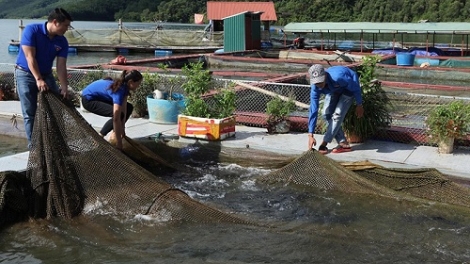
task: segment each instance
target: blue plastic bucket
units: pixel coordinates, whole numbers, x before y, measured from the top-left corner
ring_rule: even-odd
[[[172,51],[170,50],[155,50],[155,56],[168,56],[172,55]]]
[[[410,53],[402,52],[396,54],[396,65],[401,66],[413,66],[414,64],[415,55]]]
[[[178,115],[185,109],[185,103],[183,97],[183,95],[179,94],[173,94],[173,100],[159,99],[154,99],[152,94],[147,96],[147,105],[149,116],[149,121],[154,123],[165,124],[176,124],[178,119]]]

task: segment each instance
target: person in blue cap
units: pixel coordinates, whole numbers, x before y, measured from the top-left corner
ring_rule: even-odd
[[[82,104],[85,109],[95,114],[106,117],[113,117],[104,124],[99,134],[103,137],[113,130],[116,141],[116,148],[122,151],[122,140],[125,136],[125,124],[129,118],[133,110],[133,106],[127,101],[130,91],[135,91],[141,84],[143,80],[143,75],[137,70],[124,70],[121,74],[119,78],[114,79],[110,78],[101,79],[93,82],[83,89],[82,94]]]
[[[308,126],[308,149],[312,149],[317,144],[314,134],[317,122],[319,107],[319,101],[321,94],[326,94],[322,111],[322,117],[327,121],[327,129],[318,150],[322,154],[328,154],[327,144],[332,142],[334,138],[338,144],[331,152],[336,153],[346,152],[352,150],[346,138],[342,127],[342,123],[354,99],[356,102],[356,114],[358,118],[363,117],[364,111],[362,104],[362,96],[359,78],[356,72],[344,66],[333,66],[325,70],[322,64],[315,64],[310,67],[308,71],[311,86],[309,115]]]
[[[53,64],[55,59],[57,75],[60,83],[60,93],[66,99],[68,90],[67,72],[67,68],[66,64],[68,53],[69,44],[64,35],[69,28],[73,20],[70,15],[62,8],[55,8],[48,16],[47,22],[41,23],[30,24],[25,27],[21,37],[19,53],[17,57],[15,68],[15,76],[18,96],[21,104],[24,123],[29,149],[32,146],[31,137],[34,125],[34,120],[37,108],[37,99],[39,91],[50,91],[59,93],[59,88],[53,75]]]

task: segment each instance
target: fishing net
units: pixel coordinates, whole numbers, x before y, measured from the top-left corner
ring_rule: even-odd
[[[223,46],[223,33],[208,33],[204,31],[180,30],[151,30],[145,29],[141,30],[125,29],[75,29],[67,31],[65,35],[70,45],[85,48],[100,48],[98,47],[106,48],[113,45],[120,48],[130,47],[149,47],[158,48],[165,47],[187,46],[198,47],[218,47]]]
[[[391,210],[397,210],[392,201],[407,201],[413,204],[413,211],[432,206],[434,214],[449,212],[463,216],[470,216],[470,189],[454,182],[434,169],[389,169],[370,163],[339,163],[313,150],[296,157],[256,152],[250,152],[250,148],[242,149],[222,148],[220,144],[194,145],[189,148],[181,148],[166,144],[157,144],[155,137],[137,141],[126,137],[123,142],[124,152],[119,151],[97,133],[68,101],[64,101],[53,93],[39,93],[39,104],[32,139],[33,144],[28,161],[26,175],[14,173],[0,174],[0,225],[22,219],[28,210],[30,216],[40,218],[62,217],[69,218],[82,214],[109,214],[133,216],[147,215],[170,221],[188,221],[200,223],[256,224],[261,225],[262,220],[252,216],[247,220],[219,205],[203,203],[191,198],[183,191],[163,180],[164,172],[182,170],[191,173],[191,169],[184,166],[185,155],[195,149],[201,153],[193,153],[193,157],[216,162],[230,162],[234,159],[244,160],[247,166],[261,166],[265,164],[275,164],[279,167],[264,175],[255,177],[256,183],[273,191],[275,186],[298,193],[313,210],[317,210],[317,193],[337,194],[365,207],[373,200],[385,199],[381,205]],[[145,163],[160,168],[161,176],[147,169]]]
[[[436,202],[458,206],[470,208],[470,189],[454,182],[435,169],[421,169],[387,168],[367,162],[363,163],[347,163],[341,164],[315,151],[309,151],[285,167],[260,177],[258,181],[270,184],[279,183],[313,187],[325,191],[363,195],[379,196],[399,200],[406,200],[423,203]]]
[[[0,227],[2,227],[25,219],[28,213],[28,203],[26,197],[26,195],[31,191],[27,188],[30,186],[26,177],[23,173],[12,171],[5,171],[0,173]]]
[[[74,106],[67,102],[62,101],[58,96],[52,93],[40,93],[38,111],[36,115],[34,130],[32,136],[33,145],[29,156],[27,168],[27,177],[31,182],[33,192],[29,206],[32,217],[49,218],[56,216],[66,218],[70,218],[85,212],[97,212],[104,211],[119,214],[164,216],[166,220],[177,221],[189,221],[204,222],[216,220],[220,222],[245,223],[246,221],[207,206],[192,199],[185,193],[176,189],[136,163],[124,153],[116,149],[98,134],[77,111]],[[169,164],[161,163],[162,168]],[[161,161],[154,158],[154,162]]]

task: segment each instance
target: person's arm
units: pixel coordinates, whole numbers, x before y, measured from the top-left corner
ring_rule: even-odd
[[[121,119],[121,113],[122,109],[121,105],[114,103],[113,106],[113,129],[116,137],[116,141],[117,143],[116,148],[122,150],[123,126]]]
[[[310,102],[309,114],[308,125],[308,149],[310,149],[314,146],[316,145],[316,139],[314,138],[314,134],[318,117],[319,103],[320,92],[318,90],[315,85],[311,85]]]
[[[67,97],[68,87],[67,72],[67,68],[66,64],[67,58],[63,57],[57,57],[56,62],[56,68],[59,81],[60,85],[61,93],[65,99]]]
[[[122,111],[124,119],[124,120],[121,121],[122,125],[122,137],[124,137],[126,136],[125,129],[126,119],[125,119],[127,116],[127,103],[128,95],[125,96],[121,109],[122,107]]]
[[[314,133],[317,121],[319,106],[319,101],[320,93],[314,85],[311,86],[310,101],[309,115],[308,126],[308,131],[309,135]]]
[[[36,58],[35,59],[36,53],[36,49],[34,46],[30,46],[22,45],[21,47],[23,51],[28,64],[28,67],[33,76],[35,77],[37,86],[40,91],[44,91],[48,90],[48,87],[41,74],[40,73],[38,64]]]

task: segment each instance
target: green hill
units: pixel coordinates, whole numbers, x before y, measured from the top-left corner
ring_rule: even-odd
[[[311,1],[301,0],[274,0],[278,17],[277,25],[284,25],[290,22],[310,22],[323,21],[338,22],[359,21],[382,22],[416,22],[420,20],[427,20],[435,22],[464,22],[470,20],[470,1],[462,0],[368,0],[315,0]],[[154,21],[159,20],[171,22],[192,23],[193,13],[206,13],[206,1],[198,0],[135,0],[131,1],[121,0],[0,0],[0,18],[38,18],[47,16],[48,12],[55,7],[64,7],[76,20],[87,21],[115,21],[121,18],[126,21]]]

